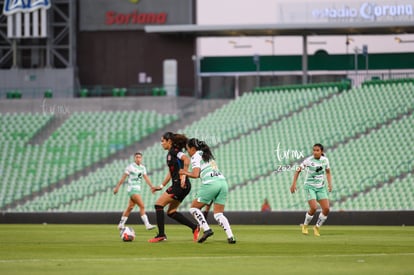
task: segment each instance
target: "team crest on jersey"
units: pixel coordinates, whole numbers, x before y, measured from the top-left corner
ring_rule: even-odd
[[[5,0],[3,10],[3,14],[6,15],[10,15],[19,12],[29,12],[33,11],[37,9],[49,9],[51,5],[51,0]]]

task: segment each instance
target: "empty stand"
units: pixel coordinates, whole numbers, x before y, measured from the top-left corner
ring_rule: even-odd
[[[2,137],[4,141],[2,145],[4,160],[2,156],[3,178],[2,191],[4,195],[0,197],[0,206],[4,205],[45,188],[60,180],[65,178],[77,171],[82,169],[139,140],[173,121],[178,117],[170,115],[161,115],[154,112],[144,111],[140,112],[126,111],[120,112],[78,112],[71,114],[67,120],[41,145],[32,145],[26,144],[29,140],[51,117],[50,115],[2,115]]]
[[[407,181],[412,183],[412,176],[404,176],[411,173],[414,167],[408,156],[414,156],[412,142],[414,135],[413,129],[414,83],[404,82],[369,85],[341,92],[336,88],[300,88],[296,90],[267,91],[246,94],[181,130],[188,136],[203,139],[212,146],[218,165],[228,180],[231,190],[227,210],[258,211],[264,198],[268,198],[274,210],[305,210],[307,205],[303,190],[292,196],[289,191],[295,167],[303,158],[311,154],[312,145],[317,142],[324,144],[332,165],[335,189],[331,196],[334,210],[378,209],[377,204],[361,205],[364,197],[370,198],[370,192],[381,192],[382,188],[397,187],[401,178],[402,186],[407,187]],[[99,170],[60,189],[55,190],[17,207],[14,211],[121,211],[126,207],[127,197],[125,189],[114,196],[111,191],[133,157],[109,163]],[[73,117],[73,126],[85,119],[92,121],[91,127],[80,128],[66,140],[69,144],[86,143],[93,156],[99,157],[100,150],[90,148],[127,143],[133,135],[122,131],[116,134],[106,133],[111,127],[93,127],[100,122],[98,117],[84,117],[80,113],[78,117]],[[153,183],[158,185],[166,175],[165,154],[158,142],[144,151],[144,161]],[[63,138],[74,131],[70,122],[47,141],[47,145],[60,144]],[[143,192],[144,202],[150,210],[156,198],[145,185]],[[187,203],[193,198],[199,187],[199,181],[194,181],[193,188]],[[384,209],[392,210],[407,206],[387,203]],[[98,137],[102,137],[97,143],[90,142]],[[409,210],[414,207],[408,203]],[[102,121],[111,121],[106,118]]]

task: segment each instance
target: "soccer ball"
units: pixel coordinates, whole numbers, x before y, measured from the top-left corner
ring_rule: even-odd
[[[134,240],[135,238],[135,233],[133,229],[134,228],[129,227],[125,227],[120,231],[120,235],[121,239],[125,242],[129,242]]]

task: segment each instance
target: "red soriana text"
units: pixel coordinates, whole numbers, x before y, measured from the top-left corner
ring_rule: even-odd
[[[107,11],[106,14],[105,25],[119,25],[140,24],[165,24],[167,19],[167,13],[163,12],[159,13],[141,13],[137,10],[129,13],[118,13],[114,11]]]

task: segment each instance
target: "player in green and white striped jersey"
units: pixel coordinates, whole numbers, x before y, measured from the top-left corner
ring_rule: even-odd
[[[302,226],[302,233],[306,235],[309,233],[307,228],[313,217],[317,209],[317,201],[322,209],[317,222],[313,229],[314,229],[314,236],[320,236],[320,228],[326,220],[330,210],[328,196],[328,191],[332,192],[332,181],[329,162],[328,158],[325,157],[323,152],[324,148],[321,144],[315,144],[313,147],[313,155],[305,159],[296,171],[294,175],[293,182],[290,189],[291,193],[295,193],[296,189],[296,184],[299,174],[302,170],[306,170],[306,176],[304,186],[310,209],[306,214],[304,222]],[[325,185],[325,174],[327,180],[328,186]]]
[[[151,225],[146,214],[144,204],[141,195],[141,187],[142,179],[144,179],[147,184],[151,189],[152,193],[154,193],[156,189],[152,184],[147,174],[145,166],[141,164],[142,160],[142,153],[138,152],[134,155],[134,162],[127,166],[122,177],[112,192],[116,195],[120,187],[127,179],[128,187],[127,187],[129,199],[128,205],[126,209],[123,213],[120,221],[118,225],[118,229],[123,229],[128,218],[136,204],[140,209],[140,215],[143,222],[147,230],[151,230],[155,228],[155,226]]]
[[[201,210],[205,205],[210,205],[213,201],[214,205],[214,218],[224,230],[227,236],[228,243],[232,244],[237,243],[235,239],[228,220],[223,214],[228,192],[228,185],[225,178],[218,169],[211,151],[208,145],[204,141],[200,141],[197,139],[193,138],[188,140],[186,148],[191,157],[192,171],[190,172],[184,170],[180,170],[180,174],[186,175],[192,178],[201,178],[202,184],[197,194],[197,198],[193,200],[190,210],[190,212],[197,221],[204,232],[203,236],[197,241],[200,243],[204,242],[209,237],[213,235],[213,232],[209,226]]]

